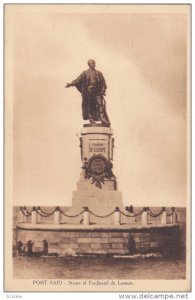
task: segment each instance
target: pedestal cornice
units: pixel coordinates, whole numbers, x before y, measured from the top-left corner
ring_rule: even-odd
[[[92,134],[100,134],[113,135],[113,131],[112,128],[108,127],[103,127],[103,126],[101,127],[83,127],[81,131],[81,135]]]

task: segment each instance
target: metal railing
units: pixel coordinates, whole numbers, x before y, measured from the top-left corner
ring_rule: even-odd
[[[93,217],[104,219],[113,216],[113,221],[114,225],[121,225],[121,217],[129,218],[133,218],[134,222],[137,219],[135,218],[141,216],[141,225],[148,225],[152,219],[158,218],[159,223],[165,225],[168,223],[177,223],[177,216],[175,206],[168,210],[163,206],[156,214],[148,207],[143,207],[140,211],[135,213],[132,204],[130,207],[126,207],[127,212],[121,211],[119,207],[116,207],[113,211],[106,215],[98,215],[93,212],[87,207],[83,207],[83,210],[79,213],[75,215],[69,215],[62,210],[58,205],[49,213],[45,211],[40,207],[32,207],[32,210],[30,211],[24,206],[20,206],[19,217],[19,222],[26,223],[29,218],[32,224],[38,224],[42,222],[44,218],[47,218],[53,216],[53,224],[58,225],[61,223],[61,217],[64,216],[67,218],[77,218],[81,216],[80,224],[86,225],[90,225],[90,216],[95,216]],[[160,216],[160,221],[159,219]]]

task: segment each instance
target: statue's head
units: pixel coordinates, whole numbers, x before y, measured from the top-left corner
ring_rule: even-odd
[[[90,59],[88,61],[88,66],[93,69],[95,69],[96,64],[94,60]]]

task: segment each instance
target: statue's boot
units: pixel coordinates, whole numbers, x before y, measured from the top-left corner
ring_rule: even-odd
[[[89,119],[91,126],[93,126],[97,125],[95,121],[93,119]]]
[[[100,115],[100,119],[103,126],[105,127],[109,127],[110,126],[110,122],[109,122],[108,118],[105,118],[104,113],[101,113]]]

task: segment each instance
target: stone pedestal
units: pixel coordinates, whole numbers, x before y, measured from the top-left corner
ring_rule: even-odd
[[[102,127],[98,126],[100,127],[83,127],[81,134],[81,138],[80,139],[81,143],[80,148],[81,146],[81,158],[82,162],[86,157],[88,159],[94,155],[98,155],[100,154],[104,156],[107,160],[113,160],[113,156],[114,140],[112,130],[110,127]]]
[[[90,220],[91,224],[114,224],[115,221],[113,213],[110,217],[109,214],[115,211],[118,206],[120,210],[125,211],[122,200],[122,194],[117,189],[117,182],[112,168],[114,141],[112,130],[111,128],[98,126],[99,127],[83,127],[80,140],[81,154],[81,158],[83,165],[83,170],[77,183],[77,190],[73,192],[72,205],[71,209],[66,213],[69,215],[75,215],[82,211],[84,207],[88,207],[89,210],[95,214],[90,214]],[[76,218],[72,218],[63,217],[63,222],[76,223],[81,217]]]

